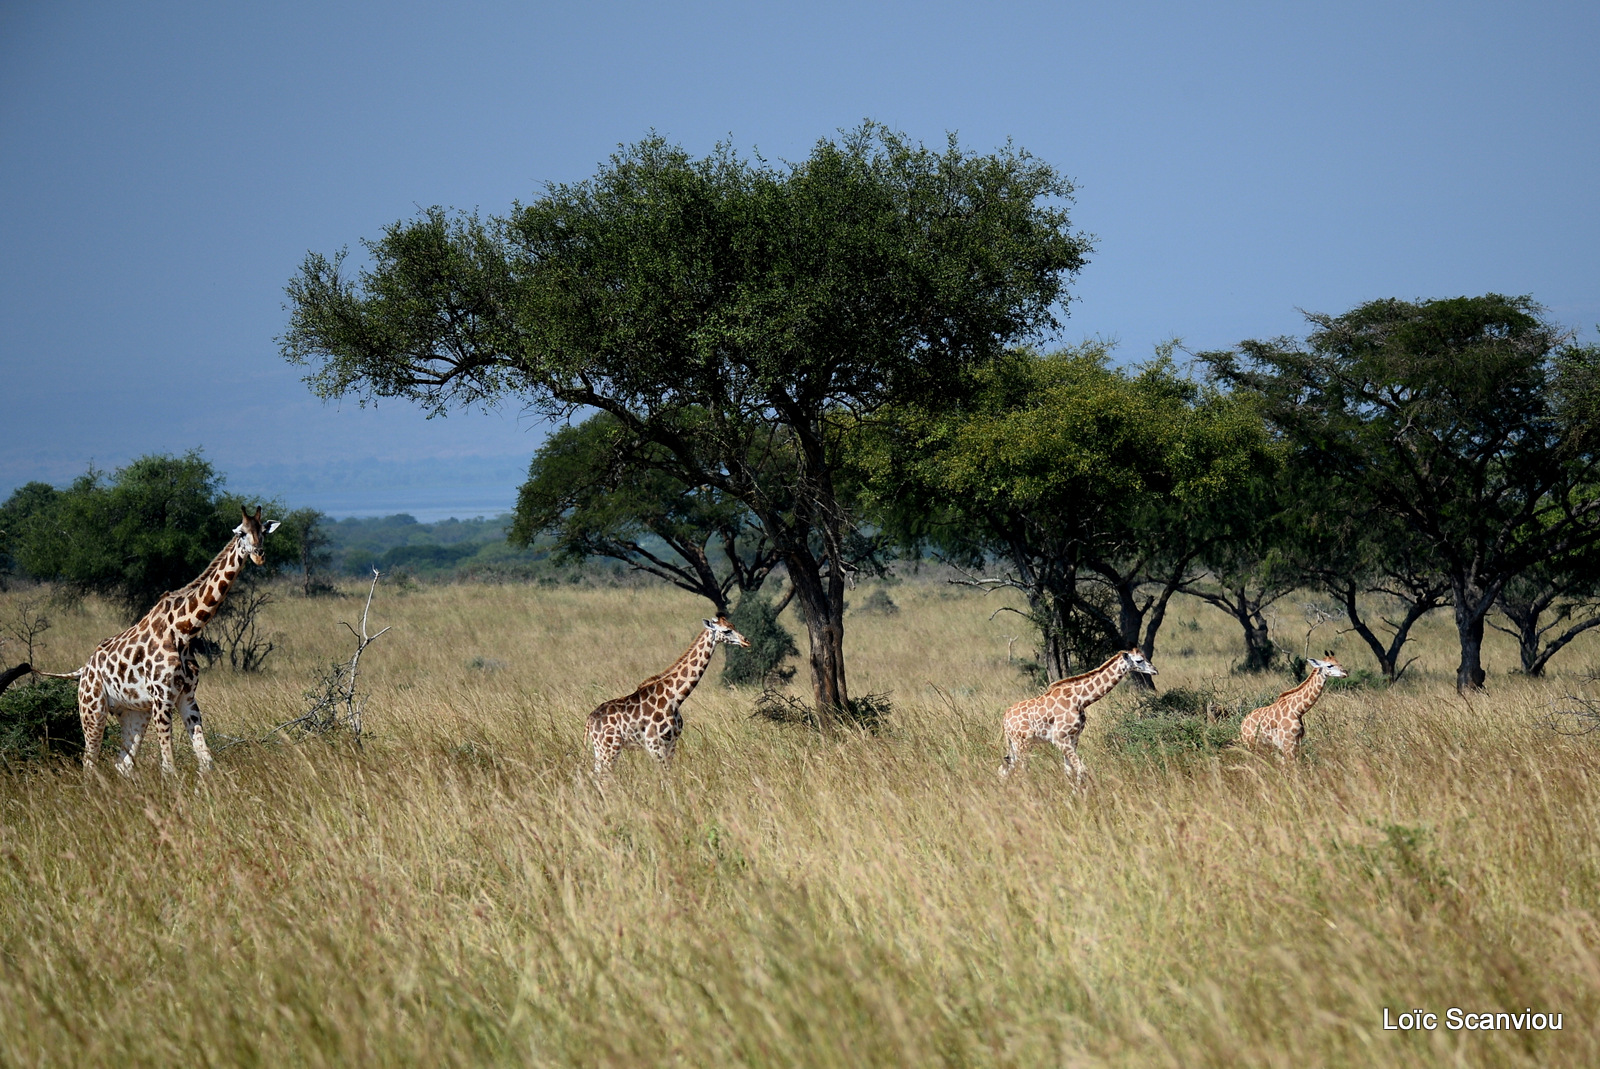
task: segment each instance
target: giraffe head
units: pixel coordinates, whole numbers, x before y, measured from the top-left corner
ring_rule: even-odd
[[[280,521],[275,520],[262,523],[262,510],[259,505],[253,518],[241,505],[242,523],[232,531],[240,540],[243,551],[256,565],[264,565],[264,537],[280,527]]]
[[[750,648],[750,642],[730,625],[725,615],[720,615],[714,620],[704,620],[705,627],[712,632],[712,639],[713,645],[719,642],[723,642],[745,648]]]
[[[1334,658],[1332,651],[1325,651],[1325,659],[1308,658],[1307,663],[1311,668],[1321,673],[1324,677],[1333,678],[1344,678],[1349,674]]]
[[[1129,671],[1152,676],[1158,674],[1157,670],[1144,656],[1138,647],[1122,652],[1122,657]]]

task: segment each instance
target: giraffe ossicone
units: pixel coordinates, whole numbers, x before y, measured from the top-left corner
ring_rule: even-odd
[[[264,564],[264,538],[279,527],[279,521],[262,521],[260,506],[253,517],[241,506],[242,521],[229,542],[191,583],[163,595],[135,625],[99,644],[84,665],[73,673],[40,675],[78,680],[78,705],[85,743],[84,768],[91,769],[99,756],[106,726],[113,712],[120,718],[121,742],[116,768],[125,775],[131,774],[138,747],[148,724],[155,727],[164,774],[175,771],[171,732],[173,716],[181,711],[201,772],[210,771],[212,760],[205,738],[195,694],[199,670],[189,646],[216,612],[247,559],[258,565]]]
[[[1305,733],[1304,716],[1321,695],[1329,678],[1342,678],[1349,675],[1334,657],[1332,651],[1325,651],[1324,659],[1308,658],[1307,663],[1312,670],[1306,680],[1281,693],[1275,701],[1252,711],[1241,723],[1241,741],[1248,747],[1275,750],[1285,762],[1292,760]]]
[[[1082,785],[1085,769],[1077,750],[1077,741],[1086,724],[1086,707],[1101,698],[1132,672],[1153,676],[1159,673],[1137,647],[1117,653],[1092,671],[1053,682],[1041,695],[1018,702],[1005,712],[1003,723],[1005,749],[999,774],[1002,779],[1007,778],[1026,749],[1035,741],[1048,741],[1061,752],[1066,773],[1077,784]]]
[[[644,749],[654,757],[665,771],[669,766],[683,727],[681,705],[702,678],[717,644],[722,643],[748,648],[751,644],[731,626],[724,615],[704,622],[704,629],[687,650],[671,667],[641,683],[631,694],[604,702],[587,717],[587,737],[594,755],[593,773],[602,783],[610,773],[622,749]]]

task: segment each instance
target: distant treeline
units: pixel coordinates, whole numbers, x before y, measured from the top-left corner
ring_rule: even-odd
[[[512,521],[509,514],[493,518],[449,519],[433,523],[420,523],[411,515],[402,513],[379,518],[350,518],[327,522],[323,528],[328,539],[328,571],[344,575],[365,575],[375,568],[386,573],[401,569],[427,576],[465,572],[502,573],[530,566],[548,558],[548,551],[537,548],[513,548],[505,538]]]
[[[197,452],[180,455],[148,455],[108,474],[93,468],[64,488],[34,481],[16,490],[0,506],[0,590],[11,578],[55,582],[68,597],[94,593],[119,601],[132,616],[143,612],[163,593],[189,582],[226,543],[244,508],[260,507],[283,524],[267,541],[265,566],[245,569],[240,590],[273,576],[288,575],[308,595],[330,592],[336,577],[368,575],[373,568],[395,576],[553,581],[620,572],[620,566],[551,561],[552,540],[545,537],[517,547],[507,542],[511,516],[419,523],[409,515],[335,521],[315,509],[287,507],[282,501],[241,497],[225,490],[225,477]]]

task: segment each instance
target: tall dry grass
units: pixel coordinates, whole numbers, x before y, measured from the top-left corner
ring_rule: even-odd
[[[1117,755],[1103,745],[1105,723],[1133,697],[1121,688],[1093,709],[1084,749],[1095,783],[1076,795],[1052,753],[1035,753],[1008,785],[997,781],[1000,711],[1032,688],[1005,656],[1015,617],[988,618],[996,603],[916,581],[893,588],[899,616],[848,616],[853,691],[892,691],[895,708],[885,734],[821,736],[748,718],[752,696],[716,686],[720,657],[686,708],[687,733],[669,779],[631,752],[604,798],[584,776],[583,715],[672,661],[697,633],[701,605],[669,590],[454,586],[378,594],[373,618],[394,628],[365,654],[370,739],[360,750],[338,742],[242,744],[219,750],[217,773],[200,782],[180,740],[180,775],[164,782],[148,749],[133,780],[88,779],[67,764],[0,770],[0,1063],[7,1065],[1043,1065],[1600,1065],[1599,738],[1563,738],[1545,727],[1548,701],[1574,686],[1597,648],[1582,644],[1558,660],[1565,674],[1537,684],[1509,677],[1510,649],[1491,647],[1491,692],[1468,706],[1454,695],[1447,619],[1423,630],[1416,679],[1395,689],[1329,694],[1311,715],[1307,758],[1291,769],[1238,751],[1167,765]],[[259,676],[207,671],[200,694],[214,742],[255,735],[295,713],[316,670],[344,654],[360,601],[284,599],[268,611],[287,644]],[[1282,681],[1228,675],[1237,640],[1221,617],[1185,604],[1162,639],[1159,682],[1260,694]],[[1384,1032],[1384,1008],[1561,1011],[1563,1032]],[[68,669],[119,624],[103,605],[58,614],[42,662]],[[1348,639],[1334,646],[1347,666],[1366,662]]]

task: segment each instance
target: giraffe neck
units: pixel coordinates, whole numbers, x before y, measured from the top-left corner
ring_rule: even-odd
[[[1289,704],[1299,711],[1309,708],[1320,696],[1326,684],[1326,677],[1320,670],[1313,670],[1311,676],[1289,693]]]
[[[668,699],[670,707],[674,709],[690,694],[704,674],[714,651],[715,637],[711,629],[705,629],[684,654],[667,670],[657,677],[657,683]]]
[[[172,615],[170,625],[183,635],[190,636],[199,632],[216,613],[232,584],[242,569],[244,561],[243,542],[236,535],[213,559],[197,578],[182,588],[167,595],[163,600]]]
[[[1127,675],[1129,671],[1126,658],[1119,652],[1104,664],[1092,672],[1086,681],[1085,701],[1090,702],[1098,700],[1111,690]]]

